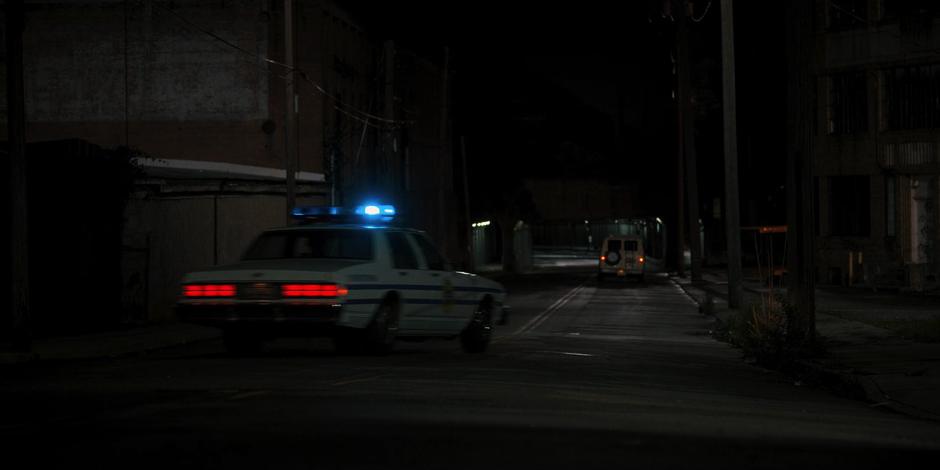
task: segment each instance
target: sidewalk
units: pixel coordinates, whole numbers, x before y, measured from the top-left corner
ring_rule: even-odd
[[[823,357],[804,361],[797,365],[803,372],[853,395],[864,398],[875,406],[926,419],[940,420],[940,343],[916,342],[903,338],[891,330],[825,313],[830,310],[851,311],[858,315],[890,316],[897,308],[898,315],[908,315],[911,311],[905,309],[903,297],[862,291],[854,292],[845,290],[836,292],[826,290],[823,295],[817,294],[816,330],[825,342],[827,354]],[[703,282],[694,286],[688,278],[671,278],[700,305],[708,298],[712,298],[716,320],[725,321],[734,312],[727,308],[727,282],[722,272],[703,272]],[[745,283],[742,306],[757,301],[761,292],[766,290],[753,283]],[[911,299],[912,304],[920,309],[928,307],[922,305],[923,299]],[[940,300],[933,311],[940,313]]]
[[[32,345],[32,353],[26,354],[0,352],[0,365],[21,363],[38,360],[70,360],[125,356],[203,340],[213,339],[221,336],[220,329],[180,323],[172,323],[137,327],[127,330],[106,332],[84,335],[36,339]]]

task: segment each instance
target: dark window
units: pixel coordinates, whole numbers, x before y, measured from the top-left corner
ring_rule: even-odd
[[[634,252],[638,250],[638,245],[637,241],[633,240],[627,240],[625,241],[624,242],[624,251],[630,251]]]
[[[902,32],[908,32],[919,27],[929,27],[930,20],[940,16],[940,4],[935,0],[881,0],[881,20],[884,22],[900,22]]]
[[[413,234],[412,237],[416,242],[420,249],[430,270],[447,270],[447,263],[435,245],[423,235],[419,234]]]
[[[829,4],[828,21],[829,30],[836,31],[863,28],[868,24],[868,0],[830,0]]]
[[[252,260],[295,258],[372,260],[373,256],[372,236],[370,232],[362,230],[334,229],[318,229],[314,230],[298,230],[267,232],[259,236],[248,250],[243,259]]]
[[[870,236],[870,189],[869,176],[835,176],[830,178],[830,204],[829,209],[831,234],[838,236]]]
[[[940,64],[906,67],[898,67],[883,71],[885,102],[885,126],[890,130],[934,128],[940,127]]]
[[[897,209],[896,204],[896,178],[890,175],[885,177],[885,235],[888,237],[896,237],[896,213]]]
[[[418,261],[411,245],[408,241],[405,234],[401,232],[386,232],[386,237],[388,241],[392,257],[393,267],[396,269],[418,269]]]
[[[609,240],[607,243],[607,251],[612,251],[619,252],[621,248],[622,244],[621,245],[621,240]]]
[[[830,76],[829,117],[828,129],[829,133],[835,135],[860,133],[868,130],[868,114],[866,80],[865,72],[850,72]]]

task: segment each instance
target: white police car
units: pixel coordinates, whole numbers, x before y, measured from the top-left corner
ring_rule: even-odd
[[[396,210],[391,206],[369,205],[357,207],[351,215],[338,207],[304,207],[293,210],[294,217],[306,221],[300,225],[265,231],[258,236],[238,263],[189,273],[183,277],[177,313],[182,321],[223,328],[226,348],[233,352],[250,352],[258,349],[265,340],[286,336],[332,336],[338,350],[347,351],[365,349],[379,353],[390,351],[396,339],[459,338],[467,352],[483,352],[488,346],[496,319],[506,319],[505,292],[500,283],[469,273],[454,271],[424,232],[390,225]]]

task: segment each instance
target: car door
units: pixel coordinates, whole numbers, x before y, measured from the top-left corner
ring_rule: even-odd
[[[417,247],[424,260],[423,268],[431,285],[438,286],[439,311],[431,320],[433,330],[446,334],[452,334],[460,331],[466,321],[467,316],[466,307],[467,303],[465,298],[468,292],[455,285],[456,280],[450,265],[432,241],[424,233],[410,233],[409,235]]]
[[[399,326],[401,334],[418,333],[424,333],[432,328],[430,319],[433,315],[433,306],[427,302],[427,293],[417,288],[427,284],[426,274],[421,268],[415,248],[405,233],[400,231],[386,231],[385,235],[389,250],[392,272],[388,288],[397,292],[400,297]]]

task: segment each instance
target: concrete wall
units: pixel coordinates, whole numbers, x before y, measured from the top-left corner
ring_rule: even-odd
[[[143,322],[164,322],[174,320],[172,308],[178,294],[180,277],[188,271],[236,261],[253,238],[264,229],[285,225],[284,200],[283,196],[251,195],[231,196],[140,197],[130,200],[126,212],[124,274],[126,295],[125,308],[135,312],[136,320]]]

